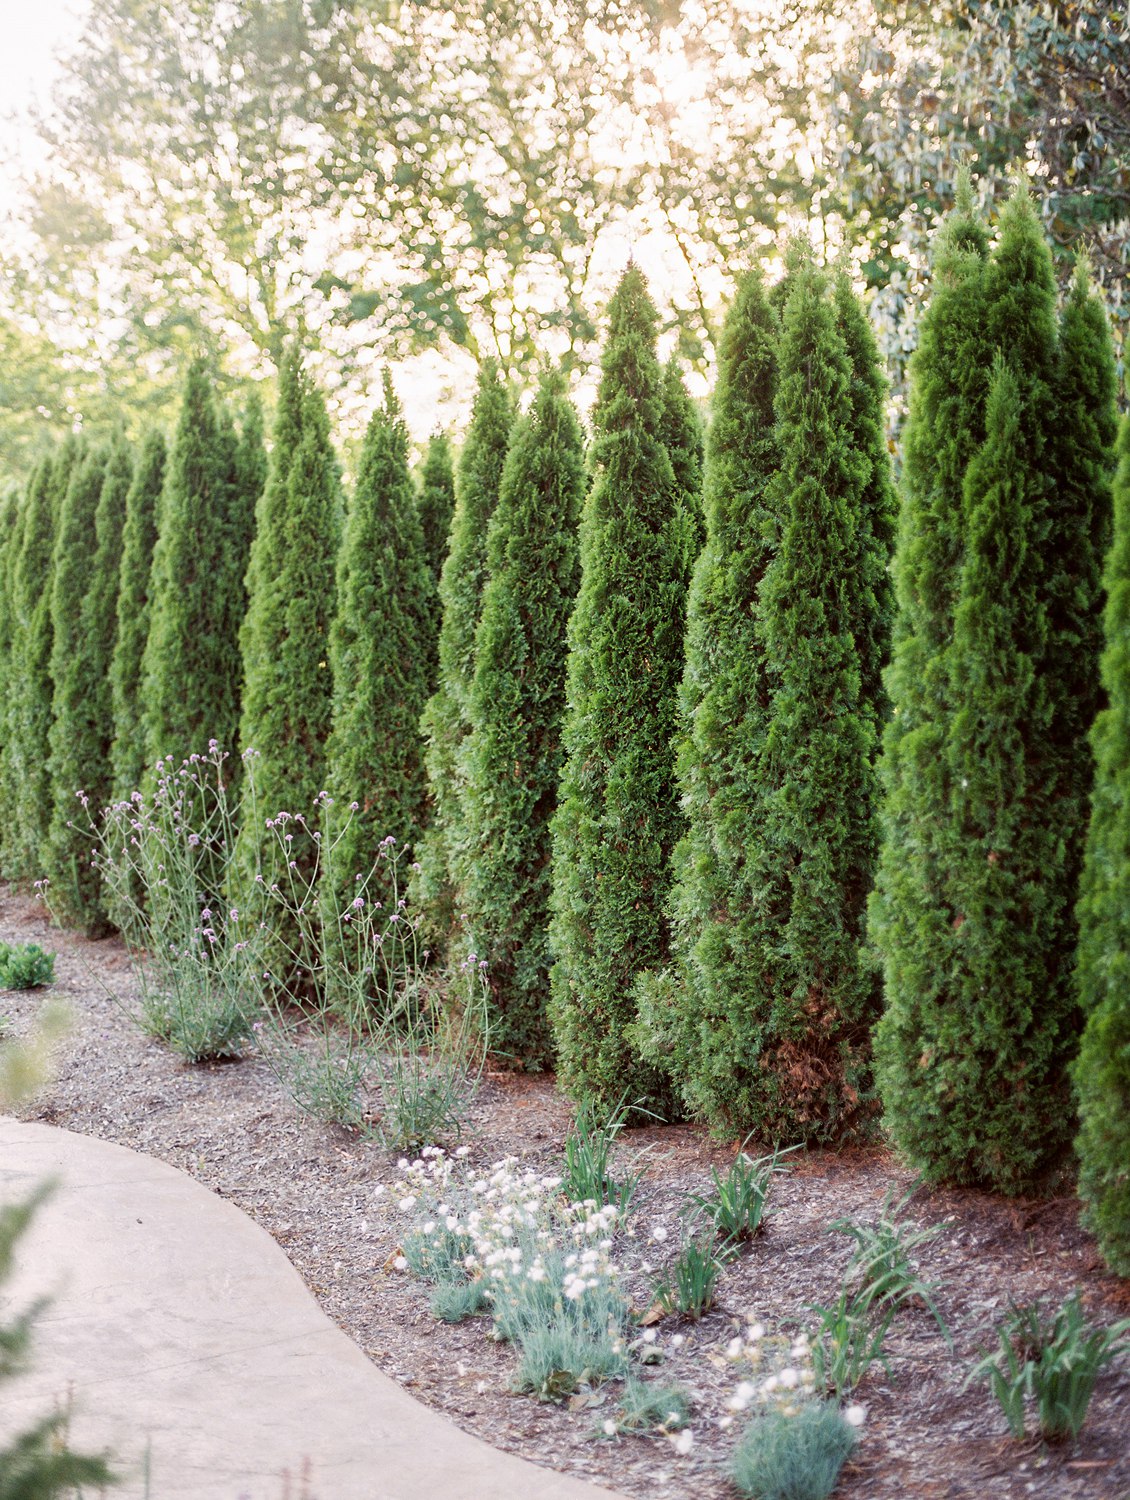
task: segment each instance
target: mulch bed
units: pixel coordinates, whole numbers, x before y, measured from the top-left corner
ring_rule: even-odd
[[[688,1386],[694,1395],[693,1447],[681,1456],[665,1436],[594,1440],[592,1431],[615,1407],[615,1387],[557,1406],[510,1393],[513,1351],[488,1339],[483,1319],[449,1327],[431,1317],[426,1287],[392,1268],[401,1230],[394,1194],[375,1191],[398,1180],[397,1162],[373,1142],[304,1119],[261,1059],[190,1067],[144,1036],[126,1014],[134,992],[128,957],[117,939],[94,943],[52,929],[38,903],[0,887],[0,939],[39,942],[57,953],[55,991],[74,1008],[75,1028],[56,1059],[57,1075],[22,1115],[122,1144],[172,1163],[249,1214],[278,1241],[327,1313],[381,1369],[421,1400],[497,1447],[633,1496],[734,1497],[725,1472],[739,1424],[722,1425],[737,1376],[722,1353],[746,1321],[804,1323],[807,1304],[834,1300],[852,1246],[827,1226],[837,1218],[875,1219],[889,1190],[908,1190],[913,1178],[885,1149],[801,1153],[774,1189],[768,1231],[723,1274],[715,1308],[698,1324],[667,1317],[657,1329],[665,1359],[656,1376]],[[846,1500],[955,1500],[966,1497],[1126,1500],[1130,1495],[1130,1359],[1103,1372],[1078,1446],[1052,1449],[1013,1441],[987,1388],[962,1389],[962,1379],[1010,1302],[1045,1297],[1055,1304],[1079,1286],[1091,1318],[1108,1323],[1130,1314],[1130,1286],[1105,1273],[1073,1198],[1004,1201],[977,1192],[918,1189],[906,1214],[915,1224],[944,1226],[917,1257],[923,1277],[940,1282],[938,1305],[955,1338],[952,1356],[927,1311],[908,1309],[896,1319],[887,1342],[892,1374],[874,1365],[854,1397],[868,1408],[861,1441],[836,1490]],[[624,1167],[641,1152],[645,1173],[632,1216],[633,1235],[617,1250],[637,1306],[647,1305],[651,1274],[674,1254],[685,1193],[706,1188],[710,1166],[726,1167],[735,1151],[690,1125],[626,1131],[616,1149]],[[488,1073],[470,1108],[462,1137],[478,1167],[512,1153],[540,1171],[558,1171],[572,1110],[548,1077]],[[42,991],[0,996],[0,1010],[22,1031],[42,1002]]]

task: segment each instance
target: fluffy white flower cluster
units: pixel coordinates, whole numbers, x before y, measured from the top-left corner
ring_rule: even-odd
[[[763,1323],[751,1321],[742,1333],[730,1340],[725,1352],[727,1360],[746,1373],[724,1405],[730,1413],[740,1413],[754,1407],[766,1412],[775,1410],[783,1415],[795,1415],[802,1403],[815,1394],[816,1382],[808,1336],[802,1332],[792,1338],[782,1335],[769,1335]]]
[[[461,1263],[465,1273],[488,1281],[493,1298],[517,1288],[517,1283],[556,1283],[567,1302],[577,1302],[590,1292],[606,1292],[615,1282],[619,1273],[611,1257],[618,1210],[591,1200],[568,1204],[561,1195],[562,1178],[523,1168],[515,1156],[504,1158],[482,1175],[470,1174],[438,1147],[427,1147],[416,1160],[397,1163],[403,1178],[395,1184],[400,1209],[415,1220],[411,1233],[416,1242],[422,1238],[438,1255],[454,1252],[456,1239],[464,1241]]]

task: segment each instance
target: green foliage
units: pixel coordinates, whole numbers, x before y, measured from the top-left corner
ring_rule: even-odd
[[[54,981],[54,954],[45,952],[39,945],[33,943],[12,945],[0,940],[0,989],[15,990],[25,990],[49,984]]]
[[[487,1291],[481,1279],[469,1281],[445,1281],[438,1284],[432,1296],[430,1305],[433,1315],[441,1321],[454,1324],[487,1310],[489,1306]]]
[[[757,1115],[761,1074],[750,1062],[758,1053],[758,1029],[751,1006],[761,989],[766,903],[754,854],[763,824],[761,762],[767,725],[770,683],[756,620],[756,605],[776,529],[767,485],[779,462],[774,427],[778,327],[758,274],[748,272],[741,280],[722,334],[707,453],[705,511],[707,536],[690,585],[677,772],[689,823],[675,850],[671,909],[676,968],[640,987],[641,1023],[634,1035],[645,1054],[668,1069],[689,1109],[723,1130]]]
[[[564,1188],[569,1201],[581,1203],[591,1201],[600,1206],[609,1204],[615,1207],[621,1222],[627,1217],[631,1202],[642,1178],[642,1172],[627,1173],[621,1181],[614,1178],[611,1171],[611,1154],[616,1138],[626,1126],[629,1112],[621,1099],[605,1119],[598,1118],[597,1107],[592,1100],[586,1100],[578,1108],[565,1141]]]
[[[1077,1289],[1049,1318],[1039,1302],[1021,1306],[1012,1304],[1009,1316],[998,1330],[999,1349],[985,1355],[970,1371],[964,1384],[980,1381],[987,1383],[1006,1417],[1013,1438],[1024,1439],[1027,1429],[1026,1402],[1032,1399],[1037,1407],[1039,1432],[1048,1442],[1076,1441],[1083,1426],[1098,1375],[1104,1367],[1130,1350],[1130,1318],[1104,1329],[1087,1325]]]
[[[417,504],[427,562],[438,590],[447,551],[455,504],[455,483],[453,459],[450,441],[445,434],[437,433],[430,438],[418,474],[418,495]]]
[[[753,1239],[763,1230],[768,1213],[768,1200],[775,1178],[789,1170],[781,1161],[781,1152],[754,1160],[741,1151],[724,1176],[715,1168],[711,1169],[713,1192],[687,1195],[687,1204],[693,1218],[707,1218],[728,1249]]]
[[[697,1321],[713,1306],[715,1288],[724,1264],[712,1243],[704,1243],[691,1239],[682,1245],[673,1264],[657,1281],[652,1293],[654,1302],[664,1313],[681,1315]]]
[[[0,495],[0,669],[7,690],[0,704],[0,872],[7,874],[11,871],[14,839],[15,789],[11,766],[12,710],[15,685],[12,674],[14,663],[14,632],[13,585],[16,559],[21,538],[24,494],[15,486],[8,486]],[[36,474],[33,470],[31,482],[35,482]]]
[[[854,1449],[857,1439],[856,1432],[833,1403],[806,1400],[794,1415],[776,1411],[756,1416],[744,1432],[732,1461],[731,1476],[739,1492],[753,1500],[827,1500],[835,1488],[842,1467]]]
[[[1018,191],[1002,216],[999,244],[985,263],[977,227],[963,207],[942,240],[934,298],[913,372],[917,388],[907,438],[906,491],[897,571],[901,614],[891,686],[896,712],[887,736],[885,842],[871,924],[886,968],[888,1008],[876,1036],[877,1059],[888,1123],[898,1144],[928,1175],[1021,1192],[1060,1158],[1072,1127],[1067,1069],[1074,1046],[1073,909],[1088,776],[1081,751],[1083,720],[1095,702],[1094,664],[1082,648],[1098,609],[1094,556],[1104,531],[1102,436],[1110,421],[1109,347],[1084,287],[1074,292],[1058,342],[1050,258],[1028,199]],[[1065,463],[1075,471],[1071,483],[1058,483]],[[973,248],[954,255],[961,238]]]
[[[896,1218],[908,1199],[893,1204],[893,1190],[886,1194],[879,1220],[874,1224],[863,1224],[850,1219],[839,1219],[829,1224],[829,1229],[846,1234],[855,1244],[844,1279],[867,1303],[901,1305],[919,1300],[931,1314],[947,1343],[953,1343],[934,1299],[939,1284],[924,1282],[910,1258],[913,1252],[936,1237],[943,1226],[935,1225],[917,1230]]]
[[[884,492],[872,430],[858,431],[852,404],[853,369],[826,279],[807,260],[796,266],[783,318],[775,408],[781,468],[775,487],[781,527],[779,545],[760,588],[760,628],[772,686],[761,770],[765,804],[761,877],[777,903],[771,913],[759,992],[761,1109],[746,1126],[768,1125],[794,1136],[824,1138],[858,1127],[865,1093],[870,1026],[880,1007],[877,984],[862,954],[865,907],[877,847],[876,724],[880,709],[862,700],[861,639],[874,651],[870,680],[877,686],[877,661],[885,652],[884,622],[876,616],[872,581],[887,565],[869,513],[874,495]],[[874,365],[857,378],[875,384]]]
[[[679,1431],[690,1423],[692,1411],[692,1399],[688,1389],[679,1385],[667,1385],[630,1376],[625,1382],[613,1421],[615,1434],[663,1433]]]
[[[672,847],[685,825],[678,803],[671,741],[675,725],[686,587],[685,508],[663,440],[663,375],[654,354],[656,314],[640,272],[632,266],[625,274],[609,307],[609,332],[595,412],[594,478],[581,523],[581,586],[570,622],[563,774],[554,826],[552,1016],[562,1082],[569,1092],[609,1106],[625,1095],[641,1106],[670,1109],[670,1091],[659,1071],[634,1053],[626,1030],[636,1018],[631,986],[641,972],[662,967],[668,955],[667,901]]]
[[[228,418],[217,409],[207,362],[199,358],[190,365],[160,508],[160,533],[153,556],[148,637],[142,663],[146,750],[150,764],[171,753],[177,761],[214,739],[225,748],[234,746],[239,719],[242,670],[238,641],[245,603],[244,578],[255,497],[243,492],[238,466],[236,439]]]
[[[1114,539],[1106,564],[1105,652],[1102,657],[1102,681],[1109,701],[1094,723],[1091,740],[1096,762],[1094,794],[1079,906],[1078,985],[1087,1020],[1074,1075],[1081,1125],[1076,1145],[1080,1161],[1080,1193],[1104,1258],[1119,1275],[1130,1276],[1130,418],[1123,420],[1118,442],[1119,462],[1114,491]]]
[[[663,369],[663,416],[661,436],[671,460],[676,485],[680,495],[685,526],[685,565],[688,582],[693,571],[705,537],[703,502],[703,461],[704,439],[701,419],[685,388],[677,359],[672,357]]]
[[[484,590],[469,705],[471,732],[465,755],[466,881],[459,904],[467,916],[468,942],[478,959],[486,959],[491,1002],[491,1049],[521,1067],[547,1066],[552,1046],[547,1010],[552,839],[550,823],[555,808],[562,761],[561,731],[565,710],[565,636],[579,581],[577,530],[585,486],[582,433],[560,376],[546,375],[528,415],[515,425],[488,536],[489,581]]]
[[[515,1390],[536,1394],[540,1399],[559,1401],[574,1393],[582,1383],[596,1385],[623,1374],[627,1366],[622,1333],[615,1325],[598,1321],[588,1312],[581,1312],[576,1304],[558,1299],[548,1316],[523,1328],[517,1335],[520,1357],[514,1380]]]
[[[323,400],[301,368],[297,353],[289,354],[282,368],[270,472],[258,505],[257,526],[248,569],[249,601],[242,631],[244,690],[240,740],[256,754],[255,783],[245,798],[240,820],[240,868],[251,879],[263,861],[266,819],[284,811],[307,817],[325,786],[333,703],[333,682],[329,656],[329,634],[336,607],[335,568],[341,525],[340,483]],[[302,950],[297,923],[276,905],[270,911],[278,944],[267,965],[276,974],[292,966],[315,969],[318,957]],[[313,839],[298,826],[291,854],[299,877],[308,883],[318,859]]]
[[[19,550],[14,563],[12,593],[11,693],[9,707],[8,763],[14,819],[11,842],[4,841],[9,874],[24,881],[36,878],[43,873],[49,821],[54,802],[47,748],[53,710],[52,652],[53,644],[53,588],[56,527],[73,471],[78,467],[81,451],[77,440],[70,439],[32,475],[22,520]]]
[[[353,499],[347,515],[337,574],[337,611],[330,635],[330,659],[334,686],[333,725],[327,752],[328,783],[336,800],[326,811],[325,826],[329,842],[323,878],[331,882],[338,899],[347,906],[356,876],[377,867],[371,898],[387,903],[393,889],[387,863],[379,858],[386,837],[411,856],[424,825],[426,788],[419,723],[429,690],[427,640],[433,614],[433,592],[408,466],[408,436],[386,371],[383,408],[376,409],[366,433]],[[348,809],[355,792],[362,799],[354,815]]]
[[[132,477],[130,452],[119,437],[106,448],[93,449],[73,473],[61,510],[56,541],[52,609],[53,718],[48,737],[53,802],[44,857],[45,872],[51,884],[53,909],[60,918],[92,935],[102,935],[110,927],[99,876],[91,858],[91,825],[111,800],[112,699],[109,672],[117,626],[117,602],[126,498]]]
[[[110,672],[114,737],[111,752],[113,792],[114,799],[125,799],[140,785],[146,761],[146,751],[141,694],[143,657],[149,631],[152,558],[158,531],[158,513],[167,460],[167,446],[163,435],[155,429],[146,436],[138,455],[126,502],[119,585],[117,637]]]
[[[507,385],[492,362],[482,366],[471,423],[460,458],[449,548],[438,589],[442,618],[439,640],[439,685],[423,712],[420,729],[426,743],[426,764],[432,820],[416,854],[420,868],[411,887],[413,905],[423,917],[434,952],[445,950],[456,926],[456,894],[466,883],[462,852],[465,824],[465,789],[461,764],[464,742],[470,731],[470,701],[473,683],[475,639],[487,577],[487,540],[490,520],[496,507],[514,412]]]
[[[0,1500],[64,1500],[80,1491],[79,1486],[92,1485],[101,1488],[117,1482],[104,1457],[74,1452],[67,1443],[67,1413],[59,1410],[10,1437],[0,1451]],[[0,1383],[15,1376],[28,1362],[34,1326],[47,1304],[40,1300],[0,1325]],[[11,1275],[17,1244],[51,1189],[46,1185],[21,1202],[0,1206],[0,1286]]]
[[[883,1351],[886,1335],[899,1309],[898,1301],[876,1299],[866,1286],[855,1290],[845,1284],[841,1289],[835,1302],[829,1305],[814,1304],[811,1309],[817,1316],[818,1322],[812,1345],[813,1366],[819,1386],[839,1397],[851,1392],[876,1361],[889,1373],[889,1365]]]

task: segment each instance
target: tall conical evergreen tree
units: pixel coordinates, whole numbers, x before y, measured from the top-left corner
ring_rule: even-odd
[[[29,489],[13,576],[13,689],[10,707],[10,759],[15,817],[12,875],[21,880],[32,880],[42,876],[53,800],[48,744],[53,715],[53,681],[52,677],[54,562],[57,524],[69,485],[83,455],[82,444],[74,436],[67,438],[35,478]]]
[[[158,531],[158,513],[167,459],[167,446],[163,435],[155,429],[146,436],[140,449],[126,503],[119,585],[117,640],[110,671],[114,736],[111,754],[114,798],[125,799],[140,786],[146,763],[146,750],[141,699],[142,661],[149,628],[150,606],[149,592],[153,553]]]
[[[1046,669],[1060,650],[1055,622],[1063,594],[1056,554],[1076,526],[1055,498],[1056,438],[1064,417],[1055,404],[1058,369],[1054,278],[1039,222],[1025,195],[1017,192],[1002,215],[1000,239],[981,281],[981,324],[998,354],[984,443],[965,470],[955,607],[933,630],[953,633],[935,659],[948,684],[933,707],[932,734],[903,739],[888,762],[897,774],[913,751],[920,778],[926,752],[938,757],[932,784],[944,794],[929,807],[906,802],[907,779],[894,783],[874,926],[886,967],[888,1007],[876,1037],[877,1059],[888,1122],[900,1147],[928,1174],[1015,1192],[1029,1187],[1062,1152],[1072,1128],[1067,1072],[1076,1028],[1070,954],[1081,802],[1075,753],[1068,752],[1056,727],[1067,722],[1069,700],[1081,691],[1093,701],[1092,673],[1084,664]],[[969,370],[958,367],[950,377],[971,389]],[[902,718],[897,670],[894,708]]]
[[[895,543],[898,510],[885,431],[887,388],[872,326],[844,271],[835,277],[834,300],[838,327],[846,348],[851,370],[849,427],[852,447],[868,470],[860,494],[855,549],[860,571],[850,589],[855,617],[853,628],[861,671],[860,702],[862,710],[872,714],[879,733],[889,717],[889,701],[882,677],[889,659],[896,609],[891,563]]]
[[[553,1048],[548,1018],[550,892],[552,872],[552,824],[563,757],[561,735],[565,706],[566,632],[579,584],[578,524],[586,484],[583,435],[560,374],[545,374],[529,413],[515,425],[488,539],[489,574],[476,641],[475,672],[470,702],[472,732],[467,744],[468,882],[459,902],[468,915],[468,943],[487,962],[491,1050],[525,1067],[548,1066]]]
[[[239,488],[244,501],[238,512],[244,528],[240,541],[244,556],[248,555],[254,533],[256,511],[268,477],[268,459],[265,444],[265,434],[262,402],[258,392],[252,391],[246,399],[241,416],[236,462]]]
[[[14,841],[14,785],[11,773],[10,741],[12,732],[11,713],[14,691],[13,666],[14,642],[12,595],[16,556],[19,550],[25,496],[38,475],[34,469],[23,497],[16,486],[8,486],[0,495],[0,681],[5,686],[0,701],[0,877],[10,874]]]
[[[636,1033],[644,1053],[668,1069],[689,1111],[723,1130],[756,1118],[760,1093],[756,1020],[749,1000],[762,992],[767,902],[756,857],[764,822],[761,765],[768,720],[770,680],[755,613],[760,587],[773,552],[776,527],[768,485],[779,464],[774,414],[779,326],[758,272],[742,276],[721,336],[706,465],[705,540],[689,591],[677,769],[689,826],[674,851],[671,905],[675,973],[641,990],[641,1024]]]
[[[677,360],[673,356],[663,370],[663,412],[662,437],[671,460],[677,487],[682,497],[684,515],[688,523],[686,538],[687,577],[688,585],[705,537],[703,486],[704,435],[701,418],[685,387]]]
[[[660,1072],[634,1055],[626,1030],[634,1022],[633,982],[641,972],[661,968],[668,955],[667,902],[671,851],[682,829],[672,754],[686,597],[686,515],[664,440],[664,380],[654,352],[656,315],[640,271],[630,267],[609,304],[609,332],[595,412],[594,481],[586,500],[581,529],[581,586],[570,624],[564,772],[554,824],[552,1020],[558,1049],[560,1079],[570,1092],[612,1108],[617,1102],[666,1109],[671,1096]]]
[[[258,509],[259,520],[248,571],[250,595],[242,633],[244,682],[240,743],[255,752],[254,776],[244,780],[238,864],[251,879],[261,865],[268,833],[264,821],[280,812],[309,817],[326,783],[333,698],[329,635],[336,607],[335,573],[342,512],[339,475],[323,400],[292,354],[283,363],[270,471]],[[298,928],[276,906],[269,909],[275,941],[269,964],[281,979],[294,962],[305,968],[318,957],[304,952]],[[318,861],[314,841],[295,829],[291,852],[298,882],[312,882]]]
[[[428,565],[438,588],[447,551],[455,504],[455,476],[450,441],[444,433],[436,433],[430,439],[418,473],[419,487],[418,510]]]
[[[206,362],[196,359],[189,369],[161,505],[160,534],[154,555],[149,630],[142,664],[145,732],[149,763],[171,754],[176,761],[205,749],[211,738],[228,750],[237,738],[242,670],[238,638],[244,610],[244,583],[253,499],[241,492],[236,437],[228,416],[217,410]]]
[[[126,500],[132,478],[132,456],[120,436],[87,457],[67,488],[56,544],[53,601],[53,721],[49,737],[54,802],[48,833],[46,864],[54,912],[92,936],[106,932],[110,925],[92,852],[91,829],[111,799],[112,696],[109,673],[117,630],[117,606]]]
[[[1087,262],[1081,256],[1060,316],[1058,362],[1053,390],[1055,416],[1051,424],[1049,462],[1051,481],[1047,535],[1041,549],[1046,568],[1047,632],[1039,673],[1049,700],[1048,772],[1066,840],[1064,886],[1075,890],[1081,874],[1094,768],[1090,731],[1103,702],[1100,663],[1103,647],[1103,563],[1111,540],[1114,449],[1118,434],[1117,369],[1108,317],[1103,301],[1092,287]],[[1070,967],[1078,941],[1078,928],[1072,903],[1064,904],[1060,962]]]
[[[1130,418],[1124,418],[1119,435],[1119,464],[1114,490],[1114,539],[1106,564],[1105,652],[1102,657],[1102,683],[1109,701],[1094,724],[1095,785],[1079,907],[1078,982],[1087,1022],[1074,1072],[1081,1127],[1076,1145],[1081,1165],[1080,1188],[1088,1220],[1109,1266],[1119,1275],[1130,1276]]]
[[[388,903],[393,891],[390,865],[378,863],[383,838],[394,836],[399,850],[411,854],[422,830],[427,791],[419,726],[429,687],[428,657],[423,647],[431,622],[434,584],[429,570],[408,462],[408,436],[389,375],[385,373],[383,406],[375,411],[365,436],[355,490],[347,518],[337,572],[337,612],[330,639],[334,694],[328,782],[335,798],[327,823],[332,849],[326,873],[339,897],[377,865],[368,897]],[[347,812],[352,802],[360,804],[351,819]]]
[[[418,866],[411,888],[413,908],[421,915],[434,951],[445,949],[456,927],[455,893],[464,885],[462,845],[465,833],[464,780],[461,769],[462,746],[470,728],[469,703],[474,671],[474,645],[487,573],[487,532],[497,499],[514,413],[510,392],[496,366],[488,360],[481,369],[471,423],[459,462],[456,505],[439,590],[442,619],[439,640],[439,683],[421,718],[431,820],[417,851]]]
[[[772,686],[763,761],[765,887],[781,900],[771,919],[757,1008],[763,1018],[758,1059],[761,1101],[758,1126],[772,1121],[776,1134],[810,1138],[832,1137],[855,1123],[866,1084],[870,1029],[880,1009],[877,982],[862,958],[864,919],[877,845],[877,709],[863,700],[860,638],[881,643],[882,623],[864,619],[863,584],[879,574],[886,558],[870,555],[875,545],[867,507],[875,460],[874,445],[861,441],[852,406],[853,369],[827,279],[806,260],[797,265],[783,319],[775,410],[781,468],[775,485],[781,529],[778,549],[761,586],[760,625]]]

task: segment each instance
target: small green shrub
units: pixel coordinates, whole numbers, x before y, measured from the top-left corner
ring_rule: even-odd
[[[371,1043],[345,1028],[335,1027],[329,1018],[315,1016],[308,1021],[286,1017],[281,1011],[268,1008],[261,1019],[254,1023],[253,1034],[258,1051],[288,1095],[303,1114],[318,1122],[358,1130],[364,1122],[363,1091],[372,1059]]]
[[[757,1416],[748,1426],[733,1457],[731,1475],[738,1491],[752,1500],[825,1500],[832,1494],[843,1466],[856,1444],[856,1432],[835,1405],[826,1402],[806,1401],[794,1415],[772,1412]]]
[[[712,1245],[690,1240],[682,1248],[673,1266],[657,1283],[654,1289],[654,1300],[665,1313],[676,1313],[698,1320],[713,1306],[715,1287],[723,1266]]]
[[[1130,1318],[1104,1329],[1086,1324],[1077,1289],[1055,1313],[1047,1317],[1040,1302],[1013,1307],[998,1331],[999,1349],[985,1355],[968,1373],[965,1386],[979,1380],[988,1384],[1006,1417],[1013,1438],[1022,1439],[1026,1433],[1026,1404],[1030,1399],[1036,1403],[1040,1434],[1049,1442],[1076,1440],[1083,1426],[1098,1374],[1110,1362],[1130,1350]]]
[[[612,1177],[610,1166],[611,1151],[617,1137],[625,1127],[629,1112],[622,1098],[603,1122],[598,1118],[596,1105],[589,1099],[577,1109],[570,1134],[566,1137],[564,1185],[568,1197],[577,1202],[591,1201],[601,1206],[608,1205],[615,1207],[621,1220],[627,1217],[631,1202],[643,1176],[642,1172],[632,1172],[619,1181]]]
[[[751,1240],[762,1230],[767,1213],[767,1202],[774,1178],[788,1170],[780,1161],[781,1152],[753,1160],[742,1151],[724,1176],[712,1167],[713,1192],[688,1195],[687,1201],[692,1217],[704,1217],[713,1224],[718,1235],[731,1247]]]
[[[25,990],[53,983],[55,954],[45,952],[39,945],[32,943],[11,946],[0,941],[0,989],[15,990]]]

